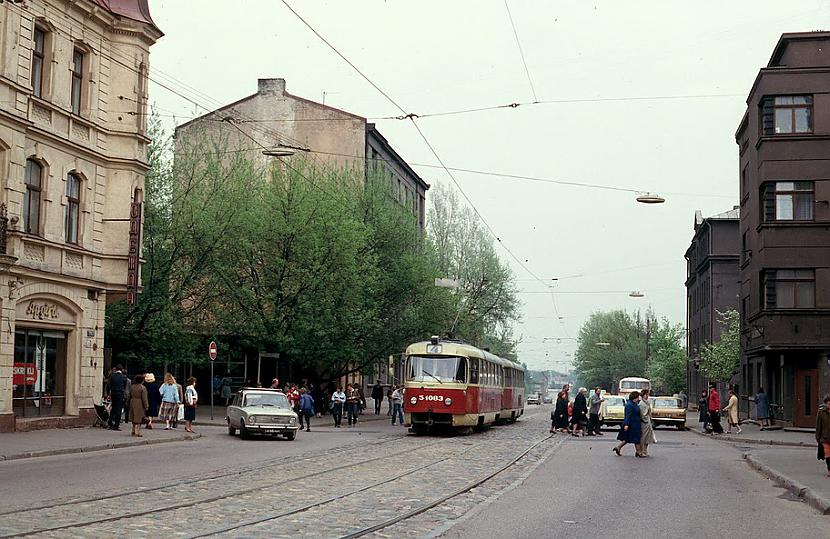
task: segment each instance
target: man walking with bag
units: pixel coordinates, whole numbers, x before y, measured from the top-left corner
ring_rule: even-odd
[[[111,402],[111,409],[109,419],[109,428],[112,430],[120,430],[120,425],[122,417],[128,382],[128,378],[123,372],[123,366],[117,365],[113,373],[111,373],[109,380],[109,390]]]

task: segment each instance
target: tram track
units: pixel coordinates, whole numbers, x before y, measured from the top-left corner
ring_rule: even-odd
[[[22,532],[0,535],[0,539],[29,536],[91,526],[128,519],[215,502],[252,493],[276,485],[285,481],[301,481],[327,474],[403,455],[411,455],[414,451],[418,451],[438,445],[448,439],[443,439],[421,445],[415,448],[410,447],[399,451],[353,462],[343,463],[307,474],[291,477],[281,477],[279,482],[236,490],[231,492],[200,498],[186,502],[157,506],[143,510],[117,514],[108,517],[69,523],[61,525],[34,529]],[[24,513],[55,508],[63,509],[71,506],[123,497],[129,495],[138,496],[172,487],[168,484],[162,487],[146,489],[139,491],[121,492],[114,495],[50,505],[45,507],[31,508],[8,512],[3,514],[19,516]],[[217,474],[201,481],[214,480],[239,474],[236,472],[228,474]],[[193,487],[194,480],[187,479],[172,484],[173,489],[183,483]],[[295,464],[315,457],[301,457],[291,462]],[[399,441],[409,439],[396,437],[389,441]],[[281,466],[286,466],[284,461]]]

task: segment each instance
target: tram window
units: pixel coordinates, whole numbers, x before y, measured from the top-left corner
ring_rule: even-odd
[[[435,356],[431,357],[423,356],[409,356],[409,366],[408,379],[413,381],[424,382],[461,382],[463,383],[467,381],[467,359],[462,357],[452,356]]]
[[[479,384],[479,370],[480,360],[477,358],[469,358],[470,366],[470,384]]]

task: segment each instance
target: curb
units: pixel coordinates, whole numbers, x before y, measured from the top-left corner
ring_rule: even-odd
[[[699,429],[692,427],[687,427],[687,430],[691,431],[699,435],[710,439],[735,443],[759,445],[773,446],[796,447],[804,448],[807,447],[812,447],[816,444],[801,442],[791,442],[775,440],[760,440],[756,439],[739,437],[723,434],[715,436],[704,432]]]
[[[754,457],[749,453],[744,453],[742,456],[750,466],[758,472],[774,481],[777,485],[788,490],[796,496],[824,515],[830,515],[830,499],[823,497],[810,488],[803,485],[781,473],[777,472]]]
[[[0,462],[14,460],[37,458],[60,455],[95,452],[113,449],[160,444],[165,443],[187,441],[194,441],[202,436],[198,433],[182,435],[175,438],[171,438],[118,442],[94,446],[56,449],[49,450],[31,451],[9,455],[0,455]]]

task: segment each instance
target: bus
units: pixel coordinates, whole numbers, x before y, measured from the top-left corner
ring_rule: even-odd
[[[619,382],[618,394],[625,396],[634,391],[641,391],[644,389],[650,389],[650,380],[645,378],[637,377],[624,377]]]

